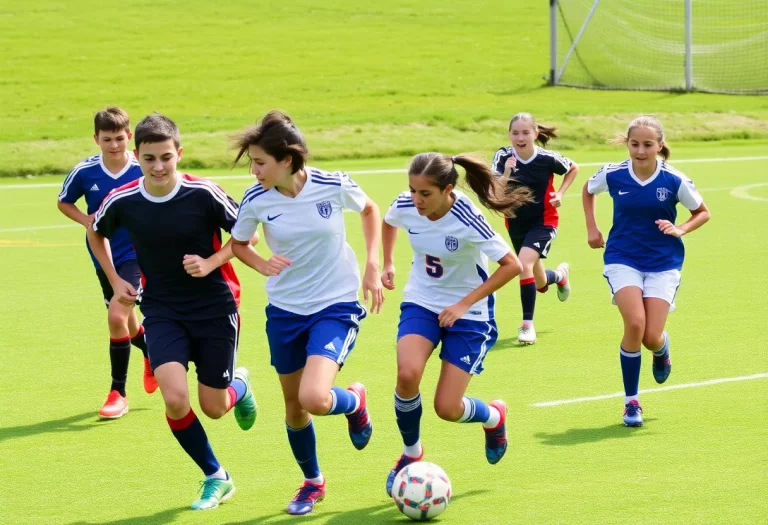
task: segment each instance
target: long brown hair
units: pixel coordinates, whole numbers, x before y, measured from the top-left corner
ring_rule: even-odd
[[[509,131],[511,131],[513,123],[519,120],[523,120],[529,122],[533,129],[538,130],[538,135],[536,141],[545,147],[549,141],[559,136],[557,128],[553,126],[547,126],[540,124],[538,124],[532,114],[526,112],[522,112],[514,115],[510,121],[509,126]]]
[[[292,173],[296,173],[305,166],[309,154],[304,138],[289,116],[277,110],[272,110],[258,123],[233,136],[234,147],[238,150],[233,166],[237,164],[243,156],[248,153],[249,146],[258,146],[275,159],[280,161],[290,156],[292,160]]]
[[[627,145],[631,132],[638,127],[648,127],[654,129],[657,134],[657,140],[662,146],[660,154],[664,160],[668,160],[671,155],[671,151],[666,143],[662,125],[658,119],[650,115],[643,115],[634,119],[629,125],[626,133],[618,133],[614,139],[608,142],[615,144]]]
[[[532,193],[527,187],[519,187],[511,188],[506,184],[507,179],[503,177],[496,177],[487,164],[478,158],[465,154],[450,156],[432,152],[418,154],[413,158],[408,171],[409,175],[423,175],[429,177],[442,192],[449,184],[455,187],[458,181],[459,175],[455,165],[461,166],[465,171],[465,180],[467,184],[485,207],[495,212],[501,213],[512,218],[516,209],[529,202],[533,202]]]

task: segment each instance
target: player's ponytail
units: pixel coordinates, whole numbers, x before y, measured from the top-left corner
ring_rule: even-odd
[[[528,122],[532,128],[536,130],[538,134],[536,141],[544,147],[553,139],[559,136],[557,128],[553,126],[547,126],[542,124],[538,124],[532,114],[526,112],[522,112],[514,115],[510,121],[509,126],[509,131],[511,131],[513,123],[520,120]]]
[[[662,125],[658,119],[650,115],[643,115],[634,119],[629,125],[626,133],[618,133],[615,138],[609,141],[609,143],[619,145],[627,145],[632,131],[638,127],[648,127],[654,129],[657,135],[657,141],[662,145],[659,154],[664,160],[668,160],[671,156],[671,150],[665,141],[665,137]]]
[[[258,123],[233,136],[233,146],[238,152],[233,163],[233,167],[247,154],[250,146],[258,146],[271,156],[280,161],[289,156],[292,158],[292,173],[296,173],[305,166],[309,154],[304,138],[289,116],[277,110],[272,110]]]
[[[482,205],[491,210],[513,218],[515,210],[524,204],[533,201],[531,191],[526,187],[509,188],[505,177],[496,177],[489,167],[481,160],[469,155],[446,156],[439,153],[422,153],[413,158],[409,170],[409,175],[422,175],[430,177],[438,188],[442,191],[449,185],[456,186],[458,181],[457,165],[464,168],[466,182],[469,187],[477,196]]]

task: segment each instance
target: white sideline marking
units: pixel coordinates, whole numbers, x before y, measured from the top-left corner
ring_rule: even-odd
[[[51,229],[58,229],[79,227],[84,229],[82,225],[78,224],[63,224],[59,225],[38,226],[28,227],[24,227],[12,228],[0,229],[0,233],[20,232],[25,231],[29,231]]]
[[[732,189],[730,194],[734,197],[742,199],[752,200],[764,202],[768,202],[768,198],[755,196],[751,195],[747,190],[757,187],[768,186],[768,182],[762,182],[764,183],[759,183],[741,186]]]
[[[704,158],[684,159],[674,160],[671,164],[696,163],[705,163],[731,161],[745,161],[768,160],[768,156],[750,156],[746,157],[714,158]],[[43,188],[60,187],[62,183],[41,183],[37,184],[10,184],[6,185],[0,184],[0,190],[19,189],[28,189]],[[406,168],[394,169],[360,170],[345,171],[350,175],[373,174],[385,174],[402,173],[406,172]],[[249,179],[254,177],[251,175],[223,175],[219,176],[206,177],[211,180],[226,180]],[[601,166],[609,162],[591,162],[589,163],[579,163],[579,166],[589,167],[596,166]]]
[[[698,387],[730,382],[742,381],[768,378],[768,373],[760,373],[751,375],[727,378],[722,378],[693,383],[674,385],[663,387],[639,390],[639,394],[645,394],[673,390]],[[624,392],[615,392],[617,393],[589,397],[585,397],[562,400],[534,403],[529,406],[536,407],[543,407],[556,406],[584,402],[596,401],[614,398],[624,397]]]

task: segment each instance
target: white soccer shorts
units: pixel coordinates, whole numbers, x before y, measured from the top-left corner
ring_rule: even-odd
[[[675,310],[674,300],[681,282],[681,272],[677,270],[670,270],[659,272],[641,272],[628,266],[619,264],[609,264],[604,266],[603,274],[608,282],[611,292],[613,304],[615,304],[614,296],[617,291],[628,286],[636,286],[642,290],[644,298],[651,297],[663,299],[670,304],[670,313]]]

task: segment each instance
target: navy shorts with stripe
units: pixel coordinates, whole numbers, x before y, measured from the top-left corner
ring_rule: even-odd
[[[226,316],[202,320],[180,320],[161,317],[145,317],[143,322],[150,363],[153,370],[165,363],[174,362],[181,363],[187,370],[189,361],[195,362],[198,382],[211,388],[224,389],[229,385],[233,377],[236,361],[240,322],[239,313]]]
[[[440,327],[437,314],[419,305],[413,303],[405,302],[401,304],[401,314],[398,329],[397,340],[407,335],[419,335],[431,341],[435,347],[442,342],[441,352],[439,356],[441,360],[448,362],[470,374],[480,374],[483,370],[483,361],[487,353],[497,340],[498,332],[495,320],[479,321],[463,319],[457,320],[452,327]]]
[[[341,367],[354,347],[359,328],[359,322],[367,316],[365,308],[355,301],[336,303],[310,315],[301,315],[284,310],[270,304],[266,308],[266,331],[270,348],[271,362],[278,374],[289,374],[304,368],[308,355],[319,355],[335,361]]]
[[[515,252],[519,255],[521,249],[525,247],[529,248],[539,253],[541,259],[546,259],[550,249],[552,241],[557,237],[557,229],[551,226],[537,226],[532,228],[522,236],[510,232],[510,238]]]
[[[120,264],[115,268],[120,278],[131,284],[138,293],[137,304],[140,304],[141,290],[141,272],[138,263],[136,259],[129,259]],[[97,269],[96,272],[102,291],[105,304],[108,307],[114,293],[110,283],[105,273],[102,269]]]

